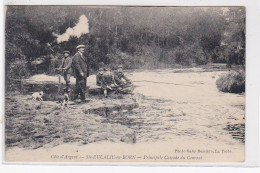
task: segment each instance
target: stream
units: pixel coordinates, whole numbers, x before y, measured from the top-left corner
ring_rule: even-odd
[[[206,72],[199,69],[192,69],[185,72],[180,72],[172,70],[162,70],[134,72],[129,75],[136,87],[134,91],[136,95],[139,106],[130,113],[121,117],[116,117],[110,120],[111,123],[118,123],[126,125],[135,130],[136,134],[136,141],[139,143],[145,142],[168,141],[199,141],[205,144],[212,142],[217,142],[224,143],[228,145],[244,145],[245,121],[245,94],[240,94],[224,93],[219,91],[216,86],[216,81],[220,75],[227,71],[220,71]]]

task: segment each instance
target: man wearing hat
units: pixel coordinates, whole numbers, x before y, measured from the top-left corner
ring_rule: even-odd
[[[89,69],[86,57],[83,54],[85,50],[85,46],[83,45],[79,45],[75,48],[77,49],[77,53],[73,56],[72,62],[75,75],[76,80],[76,84],[74,92],[74,99],[76,99],[80,93],[81,99],[81,101],[85,102],[86,97],[87,83],[87,78],[89,75]]]
[[[116,90],[115,89],[116,85],[114,79],[113,73],[110,68],[99,68],[99,71],[97,75],[96,76],[96,84],[101,87],[104,93],[104,96],[107,97],[108,91]]]
[[[123,85],[121,84],[131,83],[131,80],[126,77],[123,71],[123,66],[121,65],[120,64],[114,72],[114,78],[117,85]]]
[[[118,92],[123,93],[131,93],[133,90],[134,89],[132,84],[131,80],[126,77],[123,71],[123,66],[121,65],[120,64],[114,72],[114,79],[115,83],[117,86]]]
[[[100,67],[96,76],[96,85],[98,86],[102,86],[103,84],[103,80],[104,68],[101,67],[101,69]]]
[[[62,70],[64,79],[66,83],[66,87],[65,89],[68,93],[70,90],[70,78],[72,71],[71,64],[72,66],[72,58],[70,57],[70,53],[71,52],[67,51],[62,52],[64,53],[64,56],[62,60],[62,65],[61,63],[60,69]]]

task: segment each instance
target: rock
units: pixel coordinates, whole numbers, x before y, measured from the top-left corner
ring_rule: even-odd
[[[123,136],[120,140],[121,142],[132,143],[136,143],[136,133],[134,132],[130,133],[126,133],[125,136]]]
[[[41,109],[41,103],[40,105],[38,105],[34,108],[37,110]]]
[[[45,118],[43,120],[44,123],[48,123],[49,121],[49,119]]]
[[[93,105],[87,106],[85,107],[84,112],[86,114],[97,114],[104,117],[108,117],[112,114],[116,113],[116,114],[120,112],[124,112],[124,110],[130,111],[139,106],[138,103],[132,102],[128,102],[130,103],[120,104],[121,103],[113,104],[109,104],[105,105],[105,106],[101,104],[102,105],[91,106]]]
[[[35,138],[45,138],[43,137],[48,136],[48,135],[47,131],[46,133],[36,133],[32,136]]]

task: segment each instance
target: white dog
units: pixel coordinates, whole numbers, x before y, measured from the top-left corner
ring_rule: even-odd
[[[43,91],[39,92],[36,92],[32,94],[32,100],[37,101],[43,101],[43,97],[42,99],[43,95]]]

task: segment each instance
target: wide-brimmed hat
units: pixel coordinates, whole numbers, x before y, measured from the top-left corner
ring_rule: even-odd
[[[64,51],[63,50],[63,54],[67,53],[70,54],[70,51],[66,51],[68,50]]]
[[[77,49],[81,48],[85,48],[85,45],[79,45],[75,48]]]
[[[118,65],[117,68],[117,69],[122,68],[124,67],[122,65]]]

